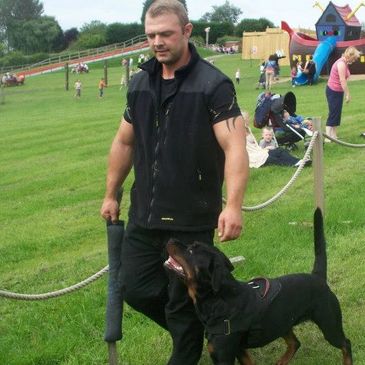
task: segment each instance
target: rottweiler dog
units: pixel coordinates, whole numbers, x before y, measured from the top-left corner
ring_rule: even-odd
[[[276,364],[287,365],[301,345],[293,331],[293,327],[302,322],[310,320],[317,324],[327,341],[333,346],[342,350],[343,358],[343,365],[353,365],[351,344],[343,332],[341,308],[338,300],[327,284],[327,261],[322,212],[318,207],[314,215],[314,229],[315,255],[314,266],[311,274],[303,273],[285,275],[274,279],[258,278],[248,282],[237,281],[231,273],[233,266],[227,257],[217,248],[197,242],[187,247],[182,243],[172,239],[166,244],[169,257],[165,264],[166,268],[175,272],[184,280],[198,316],[204,325],[208,341],[208,349],[214,365],[233,365],[236,358],[241,365],[253,365],[254,363],[246,349],[261,347],[280,337],[284,338],[287,345],[286,351]]]

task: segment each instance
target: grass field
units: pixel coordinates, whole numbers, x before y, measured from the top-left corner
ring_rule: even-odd
[[[120,90],[121,69],[116,62],[112,63],[108,73],[109,85],[102,100],[98,98],[98,81],[103,76],[102,65],[91,65],[90,74],[70,77],[71,87],[78,76],[83,84],[82,99],[75,99],[73,89],[64,91],[64,74],[60,72],[29,78],[23,87],[6,88],[4,101],[0,108],[0,289],[24,293],[42,293],[70,286],[93,274],[107,264],[105,225],[98,212],[103,198],[107,155],[125,105],[125,89]],[[69,295],[44,301],[28,302],[0,298],[0,365],[107,365],[107,350],[103,340],[107,275],[89,286]],[[365,365],[365,266],[365,217],[364,213],[365,149],[349,148],[332,143],[324,146],[325,170],[325,197],[326,215],[325,226],[328,244],[328,267],[329,283],[342,304],[345,331],[353,344],[354,362],[358,365]],[[281,199],[266,209],[245,214],[245,231],[238,240],[219,246],[229,256],[244,255],[247,261],[235,269],[236,278],[247,279],[256,276],[274,276],[294,272],[310,272],[313,260],[312,217],[314,206],[312,168],[306,168],[294,185]],[[117,348],[123,365],[165,365],[171,348],[170,336],[144,317],[127,307],[125,311],[124,338]],[[297,365],[332,365],[341,363],[341,353],[327,343],[313,324],[298,326],[296,332],[303,345],[291,363]],[[238,66],[241,70],[241,83],[236,88],[240,106],[252,115],[258,91],[254,89],[259,75],[257,61],[242,61],[237,55],[218,57],[214,63],[232,78]],[[290,168],[266,167],[252,172],[244,205],[256,205],[269,199],[288,182],[295,170]],[[365,130],[365,113],[363,107],[364,81],[350,83],[352,102],[344,107],[342,124],[338,136],[345,141],[359,144],[365,142],[358,135]],[[326,118],[327,108],[324,94],[325,82],[321,81],[316,86],[295,88],[298,114]],[[258,365],[273,364],[284,350],[284,342],[279,340],[264,348],[251,351]],[[283,94],[292,89],[289,81],[274,85],[274,91]],[[126,219],[129,197],[126,193],[122,205],[122,217]],[[211,364],[205,349],[200,365]],[[282,77],[289,77],[289,69],[282,66]],[[125,186],[127,193],[132,181],[130,176]],[[296,155],[302,156],[304,151],[301,145]]]

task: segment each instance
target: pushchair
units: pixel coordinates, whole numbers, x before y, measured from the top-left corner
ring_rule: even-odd
[[[293,92],[288,92],[283,96],[276,94],[266,93],[259,94],[255,112],[254,126],[258,128],[262,128],[265,126],[271,126],[273,129],[275,138],[279,146],[282,146],[290,150],[297,149],[295,143],[305,139],[306,135],[312,133],[307,129],[302,127],[301,123],[296,121],[296,98]],[[283,116],[285,111],[288,112],[290,117],[286,120]]]
[[[305,139],[306,134],[305,130],[300,127],[297,128],[293,125],[296,124],[289,121],[296,117],[296,98],[294,92],[289,92],[282,96],[273,99],[271,107],[271,116],[270,118],[272,127],[274,131],[275,137],[279,145],[280,146],[284,146],[289,149],[295,149],[296,147],[295,143],[299,142]],[[283,117],[284,110],[288,112],[291,118],[289,120],[285,120]]]

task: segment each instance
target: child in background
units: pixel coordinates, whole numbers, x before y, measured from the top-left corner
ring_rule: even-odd
[[[238,68],[235,74],[235,79],[237,84],[241,83],[240,82],[240,69]]]
[[[82,84],[80,80],[77,80],[74,85],[75,89],[75,97],[80,98],[81,96],[81,92]]]
[[[291,77],[292,87],[295,87],[296,85],[295,79],[297,75],[297,67],[295,66],[294,65],[291,69]]]
[[[260,75],[256,89],[259,89],[260,85],[263,88],[265,88],[265,62],[262,62],[259,69],[260,69]]]
[[[312,136],[313,134],[313,124],[311,119],[309,118],[304,118],[300,115],[292,116],[285,110],[283,110],[283,120],[287,123],[292,127],[298,129],[302,129],[308,136]]]
[[[275,143],[274,137],[274,133],[272,129],[273,128],[265,127],[264,127],[262,131],[262,138],[259,143],[259,146],[264,149],[273,149],[277,148],[276,141]]]
[[[298,60],[297,67],[297,75],[298,77],[302,74],[304,69],[303,68],[303,63],[299,61]]]
[[[104,89],[106,86],[106,82],[105,84],[104,78],[100,78],[102,79],[100,80],[98,85],[99,91],[99,98],[102,98],[103,97]]]

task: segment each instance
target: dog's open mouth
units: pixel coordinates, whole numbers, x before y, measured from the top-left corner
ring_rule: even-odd
[[[185,278],[185,274],[183,269],[181,265],[171,256],[169,256],[169,257],[164,263],[164,265],[167,269],[172,270],[180,276],[184,278]]]

